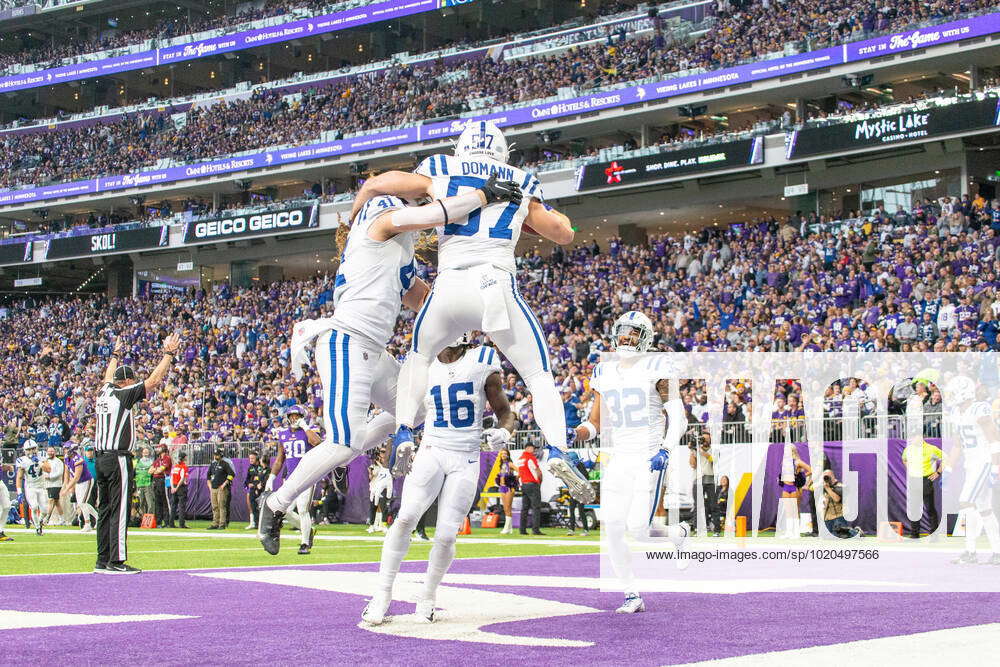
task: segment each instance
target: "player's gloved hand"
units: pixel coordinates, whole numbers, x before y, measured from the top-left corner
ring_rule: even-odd
[[[670,458],[668,450],[661,448],[650,460],[650,471],[659,471],[664,470],[667,466]]]
[[[489,451],[496,451],[511,440],[513,434],[503,427],[485,429],[483,432]]]
[[[275,476],[276,475],[270,474],[267,479],[264,486],[264,490],[267,492],[273,492]]]
[[[564,451],[550,444],[546,446],[547,455],[548,459],[564,459]]]
[[[494,173],[479,190],[483,193],[487,205],[497,202],[508,201],[519,203],[522,201],[523,195],[519,185],[513,181],[498,181]]]
[[[572,427],[566,427],[566,441],[567,445],[571,445],[576,442],[577,438],[576,429]]]

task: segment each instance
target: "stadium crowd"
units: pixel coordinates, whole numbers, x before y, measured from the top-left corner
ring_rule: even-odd
[[[38,133],[5,135],[0,142],[0,187],[74,180],[101,175],[124,173],[152,166],[164,158],[189,161],[271,146],[317,142],[323,132],[334,128],[342,135],[452,115],[468,110],[470,101],[488,99],[491,105],[513,104],[548,97],[561,87],[591,88],[674,74],[692,68],[715,69],[782,51],[788,43],[808,38],[810,48],[820,48],[845,39],[860,38],[872,31],[897,30],[916,21],[935,20],[991,6],[989,0],[917,2],[881,7],[857,0],[829,0],[822,8],[801,0],[780,3],[763,0],[724,10],[708,32],[692,43],[667,43],[661,30],[649,37],[613,38],[546,57],[532,57],[509,61],[485,58],[449,64],[439,60],[425,66],[403,65],[306,91],[301,97],[286,97],[273,90],[257,90],[247,99],[234,100],[188,111],[184,123],[168,122],[171,109],[161,114],[139,114],[107,124]]]
[[[41,64],[53,67],[60,65],[63,60],[76,58],[82,55],[113,49],[122,49],[151,39],[166,40],[208,30],[222,30],[235,27],[243,23],[281,16],[295,10],[302,10],[312,13],[341,11],[362,4],[356,0],[334,2],[327,0],[263,0],[256,3],[244,3],[232,5],[232,13],[220,13],[206,8],[202,13],[180,15],[159,21],[154,27],[132,30],[103,31],[87,39],[56,42],[42,46],[34,40],[27,40],[23,49],[0,53],[0,75],[7,74],[12,65]],[[299,17],[288,17],[289,22]]]
[[[879,209],[869,216],[846,211],[832,222],[796,214],[783,221],[759,219],[723,232],[713,227],[675,237],[657,234],[641,245],[626,245],[614,237],[603,251],[596,242],[543,256],[532,250],[519,258],[522,292],[542,321],[564,399],[586,413],[590,369],[606,348],[610,325],[621,312],[639,308],[652,318],[657,332],[656,348],[689,351],[997,350],[1000,306],[997,290],[1000,202],[968,197],[944,197],[892,212]],[[164,388],[138,420],[139,437],[149,443],[259,441],[265,437],[289,405],[302,404],[316,422],[322,394],[316,375],[294,383],[289,372],[289,335],[295,321],[330,313],[333,280],[320,275],[313,280],[237,288],[224,284],[209,292],[199,290],[183,295],[105,301],[101,298],[18,302],[1,313],[0,329],[7,344],[0,384],[0,417],[6,444],[17,444],[30,437],[54,444],[85,436],[92,404],[90,392],[106,363],[115,336],[126,336],[131,348],[123,362],[144,367],[152,363],[137,351],[156,349],[155,342],[169,331],[180,330],[185,346]],[[535,428],[529,397],[517,376],[509,371],[504,384],[524,430]],[[407,350],[412,313],[404,313],[389,350],[400,358]],[[699,422],[705,393],[691,385],[685,401]],[[749,397],[734,388],[729,396],[739,409]],[[419,273],[432,280],[434,271],[422,266]],[[796,395],[790,386],[784,399]]]

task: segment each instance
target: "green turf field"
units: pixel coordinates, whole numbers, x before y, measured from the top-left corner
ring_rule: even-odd
[[[206,531],[209,521],[190,521],[191,529],[130,530],[128,563],[140,568],[152,570],[312,564],[374,561],[379,560],[382,538],[380,534],[368,535],[363,525],[318,525],[317,537],[311,555],[297,555],[298,533],[288,528],[284,529],[281,552],[277,557],[265,553],[257,540],[255,531],[244,530],[245,524],[233,524],[226,531]],[[7,526],[7,533],[14,541],[0,542],[0,575],[78,572],[88,572],[93,568],[96,551],[95,533],[84,534],[74,528],[52,527],[41,536],[26,532],[13,532],[14,526]],[[566,537],[565,530],[551,528],[542,536],[500,535],[498,530],[474,529],[472,536],[460,536],[457,551],[457,558],[586,553],[598,553],[598,535]],[[407,558],[413,560],[426,560],[431,544],[414,539]],[[433,539],[433,528],[427,531]]]

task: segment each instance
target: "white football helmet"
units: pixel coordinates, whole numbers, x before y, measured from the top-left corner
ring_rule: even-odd
[[[496,124],[491,121],[470,121],[459,137],[454,148],[454,156],[459,157],[486,157],[502,163],[507,163],[509,155],[509,147],[506,139]]]
[[[949,382],[943,398],[947,402],[952,402],[956,406],[965,406],[975,400],[976,396],[976,385],[974,381],[968,377],[963,375],[959,375],[951,379]]]
[[[637,311],[629,311],[620,316],[612,326],[612,346],[615,352],[646,352],[652,344],[654,329],[651,321],[644,313]],[[639,336],[636,346],[628,345],[620,345],[619,340],[620,336],[632,334],[635,329]]]
[[[27,453],[32,450],[38,450],[38,445],[33,439],[29,439],[24,442],[23,447],[23,452]]]

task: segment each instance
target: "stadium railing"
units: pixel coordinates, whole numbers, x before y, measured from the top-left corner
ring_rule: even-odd
[[[854,419],[829,417],[816,420],[796,420],[791,423],[786,437],[791,442],[803,442],[810,425],[816,426],[815,437],[822,442],[833,442],[849,439],[905,438],[905,417],[901,415],[871,414]],[[189,465],[205,465],[211,462],[214,451],[221,450],[226,458],[247,458],[252,451],[265,456],[275,453],[270,448],[270,441],[259,441],[237,442],[196,442],[171,447],[171,453],[186,451]],[[691,425],[683,437],[682,444],[691,447],[700,442],[704,434],[712,434],[717,427],[722,437],[718,445],[745,445],[753,442],[752,430],[748,422],[712,422]],[[512,451],[521,451],[530,443],[540,449],[546,444],[540,430],[523,430],[516,433],[508,448]],[[923,424],[923,437],[936,438],[941,436],[941,412],[925,413]],[[767,442],[786,442],[785,429],[775,420],[767,426]],[[573,450],[610,449],[598,437],[590,441],[571,445]]]

